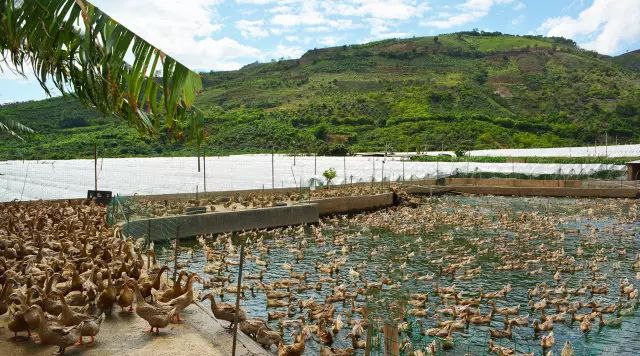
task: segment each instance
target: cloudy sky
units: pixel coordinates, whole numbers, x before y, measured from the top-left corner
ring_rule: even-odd
[[[297,58],[308,49],[365,42],[387,38],[432,35],[476,28],[483,30],[517,34],[540,34],[572,38],[581,46],[604,54],[615,55],[640,48],[640,0],[349,0],[94,0],[94,4],[147,40],[193,69],[200,70],[233,70],[252,62],[283,58]],[[0,103],[44,98],[43,90],[31,80],[16,77],[5,70],[0,76]]]

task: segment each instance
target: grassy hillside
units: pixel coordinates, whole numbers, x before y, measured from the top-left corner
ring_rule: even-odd
[[[385,40],[366,44],[310,50],[299,59],[248,65],[238,71],[203,73],[205,89],[198,99],[198,105],[206,111],[208,132],[207,149],[210,153],[285,151],[332,152],[382,150],[387,142],[396,150],[435,149],[466,149],[581,145],[604,141],[605,134],[621,143],[640,141],[640,73],[629,70],[630,56],[622,62],[577,48],[572,41],[567,39],[466,32],[430,37]],[[156,155],[180,155],[192,152],[190,147],[144,139],[123,125],[62,98],[0,107],[0,117],[9,116],[35,128],[39,132],[25,143],[4,139],[0,143],[0,158],[59,158],[91,155],[92,143],[97,141],[105,156]]]
[[[613,58],[613,61],[621,66],[631,70],[640,72],[640,50],[630,52],[626,53]]]

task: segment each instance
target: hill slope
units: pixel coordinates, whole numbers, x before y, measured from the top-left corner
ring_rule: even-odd
[[[387,142],[396,150],[458,148],[541,147],[586,144],[603,141],[605,133],[620,143],[640,141],[640,73],[627,69],[634,59],[626,56],[624,67],[598,54],[578,49],[572,41],[567,39],[466,32],[438,36],[374,42],[366,44],[311,50],[298,59],[248,65],[237,71],[203,73],[205,89],[198,99],[198,105],[206,111],[208,131],[208,151],[217,153],[298,150],[306,151],[339,152],[347,148],[356,151],[381,150]],[[1,141],[0,158],[39,158],[89,156],[93,141],[97,141],[106,156],[189,154],[191,148],[139,139],[135,132],[74,103],[63,103],[62,98],[0,107],[0,116],[11,116],[37,129],[40,133],[26,143]]]
[[[613,61],[623,67],[636,71],[640,72],[640,50],[636,50],[614,57]]]

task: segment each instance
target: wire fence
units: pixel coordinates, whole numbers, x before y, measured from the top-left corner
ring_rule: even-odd
[[[105,190],[126,196],[182,193],[196,193],[253,189],[265,190],[290,187],[314,188],[328,183],[323,173],[332,168],[337,172],[331,183],[338,184],[406,182],[429,179],[441,179],[446,177],[469,178],[500,178],[570,180],[584,180],[587,186],[603,180],[618,182],[618,186],[638,187],[638,182],[627,181],[625,166],[606,164],[549,164],[515,163],[436,162],[413,162],[404,157],[327,157],[276,155],[261,154],[202,158],[194,157],[122,158],[115,159],[99,157],[95,160],[35,161],[10,161],[0,162],[0,201],[85,198],[88,190]]]

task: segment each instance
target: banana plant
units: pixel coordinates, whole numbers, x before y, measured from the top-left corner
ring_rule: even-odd
[[[8,64],[20,74],[32,72],[46,93],[50,96],[49,82],[64,95],[78,98],[83,104],[123,120],[143,134],[151,136],[165,134],[175,140],[201,142],[203,138],[204,118],[203,112],[194,106],[195,96],[203,89],[200,76],[137,35],[86,0],[0,0],[0,63]],[[0,130],[16,134],[16,130],[26,132],[28,128],[16,123],[0,124]]]

